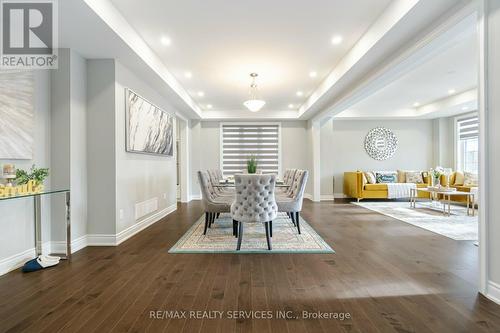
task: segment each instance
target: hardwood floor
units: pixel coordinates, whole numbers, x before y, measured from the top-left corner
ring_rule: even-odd
[[[199,202],[179,205],[179,210],[117,247],[88,247],[76,253],[71,263],[64,262],[55,268],[26,275],[16,271],[0,277],[0,332],[272,332],[500,332],[500,307],[476,293],[478,250],[471,242],[455,241],[350,204],[314,203],[307,201],[301,214],[335,250],[337,254],[168,254],[168,250],[203,213]],[[222,319],[151,318],[151,311],[177,311],[209,311],[214,316],[223,310]],[[302,311],[310,313],[350,314],[348,319],[302,319]],[[272,310],[273,320],[244,319],[245,312],[233,319],[235,311],[257,310],[253,316],[266,316]],[[276,319],[276,311],[292,311],[294,319]]]

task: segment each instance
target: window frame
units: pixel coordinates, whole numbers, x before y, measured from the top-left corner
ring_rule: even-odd
[[[277,178],[281,180],[282,172],[282,122],[220,122],[219,127],[219,168],[224,176],[224,167],[223,146],[224,148],[223,139],[223,125],[244,125],[251,126],[272,125],[278,127],[278,173]]]
[[[459,157],[458,159],[459,150],[460,142],[459,138],[458,127],[459,122],[465,119],[472,117],[478,117],[478,125],[480,125],[479,114],[477,111],[472,111],[474,112],[471,112],[454,117],[454,139],[453,143],[454,149],[454,167],[456,171],[459,171]],[[478,148],[479,148],[479,143],[480,133],[478,133]],[[479,159],[481,158],[478,158],[478,173],[479,171]],[[482,130],[479,126],[478,131]],[[480,150],[481,149],[478,149],[478,154]],[[463,171],[464,170],[460,170],[462,173]]]

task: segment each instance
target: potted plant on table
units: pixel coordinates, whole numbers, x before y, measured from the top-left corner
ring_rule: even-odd
[[[248,174],[255,174],[257,169],[257,163],[256,158],[252,156],[247,162],[247,170]]]
[[[44,180],[49,176],[49,168],[37,168],[33,164],[31,168],[28,172],[19,168],[16,172],[16,181],[17,185],[24,185],[31,181],[32,181],[35,187],[38,187],[43,184]]]
[[[431,186],[435,187],[440,186],[440,181],[441,175],[445,174],[444,173],[444,169],[443,168],[438,166],[438,167],[435,168],[430,170],[431,180]]]

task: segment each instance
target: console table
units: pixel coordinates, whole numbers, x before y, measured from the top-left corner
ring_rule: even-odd
[[[61,256],[61,259],[71,259],[71,213],[70,209],[71,207],[70,198],[71,198],[69,189],[61,189],[59,190],[50,190],[34,193],[23,193],[7,196],[0,196],[0,201],[13,200],[23,198],[28,198],[33,197],[34,204],[35,246],[36,255],[38,256],[42,254],[41,210],[42,210],[41,203],[41,198],[44,196],[49,196],[57,194],[65,194],[66,222],[66,254]]]

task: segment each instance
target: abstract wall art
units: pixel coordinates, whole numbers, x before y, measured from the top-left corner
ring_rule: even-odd
[[[162,155],[165,156],[173,156],[174,134],[174,117],[169,113],[161,109],[134,92],[130,89],[126,89],[126,111],[127,115],[126,119],[127,139],[127,151],[136,153]]]
[[[33,159],[33,151],[34,113],[34,77],[32,72],[0,72],[0,159]]]
[[[376,127],[378,128],[371,129],[365,138],[365,149],[369,156],[376,160],[383,161],[391,158],[395,153],[397,149],[398,145],[398,140],[395,134],[389,129],[381,127]]]

